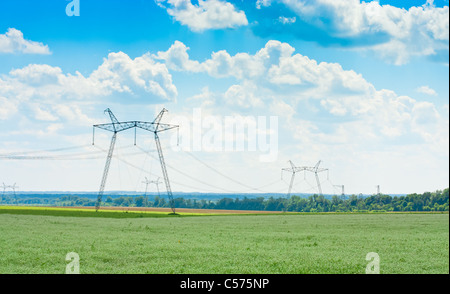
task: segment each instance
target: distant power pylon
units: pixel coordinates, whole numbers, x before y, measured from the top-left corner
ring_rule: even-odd
[[[286,197],[290,197],[294,181],[295,174],[298,172],[305,171],[313,172],[315,175],[316,180],[319,193],[319,195],[322,195],[322,191],[318,175],[318,173],[329,170],[325,168],[319,168],[321,161],[320,161],[313,167],[309,167],[305,166],[297,167],[293,164],[293,162],[289,160],[289,162],[291,166],[291,168],[283,168],[281,172],[285,171],[293,173],[292,174],[288,192]]]
[[[376,186],[377,190],[377,194],[375,195],[380,196],[381,195],[380,190],[380,185],[378,185]]]
[[[345,200],[345,198],[344,185],[334,185],[334,187],[337,187],[342,189],[341,196],[342,199]]]
[[[140,128],[149,131],[153,132],[157,147],[162,170],[167,190],[170,205],[173,213],[175,212],[173,197],[166,167],[159,138],[158,133],[175,128],[179,127],[178,125],[160,124],[163,114],[168,111],[164,108],[158,115],[153,122],[131,121],[123,122],[119,122],[109,108],[105,110],[110,116],[112,123],[104,124],[98,124],[93,126],[93,141],[95,128],[98,128],[113,132],[113,135],[110,146],[99,192],[96,204],[96,212],[99,209],[105,186],[110,164],[117,135],[117,133],[128,129],[135,128],[135,145],[136,143],[136,128]]]
[[[2,202],[5,197],[5,194],[7,189],[11,189],[13,192],[14,197],[16,205],[18,205],[17,197],[16,193],[16,189],[20,187],[16,186],[16,183],[13,184],[15,185],[5,185],[5,183],[2,183],[3,190],[2,197]]]
[[[145,181],[141,182],[143,183],[147,184],[146,185],[144,196],[144,197],[148,198],[147,197],[148,185],[151,184],[155,184],[157,188],[158,195],[160,198],[160,195],[159,184],[163,183],[158,180],[160,179],[158,176],[157,180],[153,181],[150,181],[146,178],[148,177],[145,177]],[[148,203],[148,199],[147,198],[147,203]]]

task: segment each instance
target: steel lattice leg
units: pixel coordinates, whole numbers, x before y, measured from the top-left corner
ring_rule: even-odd
[[[109,169],[112,157],[115,144],[117,135],[116,131],[113,135],[110,146],[107,158],[101,183],[99,193],[97,198],[96,207],[96,211],[98,211],[100,207],[105,186]]]

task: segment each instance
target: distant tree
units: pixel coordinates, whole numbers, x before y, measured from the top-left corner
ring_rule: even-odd
[[[153,203],[154,208],[155,207],[159,207],[160,205],[161,199],[163,199],[158,196],[155,196]]]
[[[140,197],[136,197],[134,200],[135,206],[138,207],[143,207],[145,206],[146,198],[145,200],[144,196],[138,196]]]

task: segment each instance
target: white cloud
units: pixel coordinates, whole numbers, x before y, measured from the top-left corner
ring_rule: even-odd
[[[167,100],[175,99],[177,92],[176,88],[172,82],[172,78],[166,66],[163,64],[155,62],[152,57],[148,54],[132,59],[126,54],[122,52],[110,53],[101,66],[90,75],[88,79],[96,86],[101,86],[107,93],[112,91],[122,93],[143,99],[153,96]]]
[[[223,93],[212,93],[209,88],[200,95],[204,107],[215,110],[220,114],[226,106],[231,111],[252,111],[288,118],[289,126],[296,130],[302,124],[299,139],[309,142],[320,142],[325,149],[331,139],[360,147],[369,145],[385,144],[389,145],[392,140],[407,138],[421,144],[435,144],[442,147],[448,144],[448,136],[439,137],[445,127],[445,118],[438,113],[434,104],[424,104],[410,97],[397,95],[394,91],[384,89],[378,90],[360,74],[352,70],[347,70],[337,63],[318,62],[295,52],[295,48],[286,43],[270,40],[266,45],[254,54],[242,53],[231,55],[225,50],[212,53],[211,58],[201,62],[190,59],[186,51],[187,47],[178,42],[176,55],[182,56],[174,69],[195,73],[203,72],[217,78],[235,77],[239,83],[232,85]],[[173,60],[174,50],[159,53],[161,59]],[[325,126],[315,121],[319,117],[329,122]],[[304,116],[312,118],[306,125]],[[445,149],[439,147],[440,154],[445,154]]]
[[[176,98],[178,92],[172,82],[172,78],[165,64],[155,62],[148,53],[132,60],[127,54],[121,52],[109,54],[102,64],[87,77],[78,72],[74,75],[64,73],[60,68],[47,65],[31,64],[23,68],[13,70],[4,78],[0,93],[9,89],[9,92],[15,92],[24,99],[30,98],[39,99],[58,99],[67,98],[88,99],[94,97],[104,97],[110,95],[124,93],[130,98],[149,100],[153,98],[167,100],[172,100]]]
[[[224,93],[223,98],[226,104],[243,109],[249,109],[249,108],[253,109],[257,107],[263,107],[265,103],[254,94],[257,90],[255,84],[247,82],[240,85],[233,85]]]
[[[257,0],[256,3],[256,5],[257,9],[261,9],[262,6],[266,7],[271,5],[272,0]]]
[[[421,86],[416,89],[417,92],[425,94],[431,96],[437,96],[437,92],[433,89],[428,86]]]
[[[0,120],[5,120],[7,119],[17,112],[17,106],[6,98],[0,96]]]
[[[211,29],[217,29],[232,28],[249,25],[245,13],[242,11],[237,11],[235,7],[232,4],[225,1],[215,0],[199,0],[197,5],[192,4],[191,0],[156,0],[159,6],[167,9],[168,14],[174,17],[174,19],[187,26],[193,31],[200,32]]]
[[[298,0],[280,0],[276,2],[282,3],[296,14],[302,21],[307,23],[323,33],[317,35],[316,41],[325,45],[329,42],[342,42],[343,46],[357,48],[357,50],[364,50],[373,51],[382,58],[394,64],[401,65],[409,62],[411,58],[418,56],[434,56],[443,51],[448,55],[449,45],[449,7],[436,8],[431,1],[421,7],[412,7],[408,10],[388,5],[381,5],[376,1],[367,2],[356,0],[320,0],[316,1]],[[273,1],[259,1],[257,3],[257,8],[270,7]],[[302,35],[301,23],[298,28],[294,25],[289,27],[294,34]],[[324,38],[324,34],[328,36],[331,40]]]
[[[155,59],[164,60],[169,69],[180,71],[189,71],[194,72],[203,70],[199,66],[199,62],[190,60],[187,51],[190,49],[185,44],[179,41],[175,41],[173,45],[166,51],[161,51],[157,53],[157,54],[153,56]]]
[[[205,72],[214,77],[235,77],[239,79],[247,79],[260,77],[267,73],[267,66],[273,64],[277,64],[280,58],[291,55],[295,49],[286,43],[282,43],[278,41],[269,41],[264,48],[258,51],[254,56],[247,53],[238,53],[232,57],[226,50],[211,53],[211,58],[201,63],[190,59],[187,53],[188,48],[183,43],[176,41],[169,50],[162,52],[158,52],[158,56],[153,56],[158,59],[165,60],[169,67],[174,70],[194,72]]]
[[[158,103],[162,101],[175,101],[178,94],[166,65],[157,62],[148,54],[132,59],[126,54],[122,52],[108,54],[102,64],[87,77],[78,72],[74,74],[64,73],[61,68],[43,64],[31,64],[22,68],[11,70],[8,75],[3,75],[0,79],[0,119],[8,119],[15,113],[20,112],[22,116],[44,122],[57,122],[69,120],[77,124],[93,122],[86,113],[87,106],[106,102],[111,103],[116,102],[129,104]]]
[[[70,121],[84,126],[89,125],[93,125],[95,121],[87,116],[84,112],[83,114],[82,108],[78,105],[74,103],[70,103],[72,104],[60,104],[52,106],[52,110],[54,110],[55,114],[62,120]]]
[[[418,102],[416,103],[415,103],[412,110],[413,118],[414,123],[417,124],[423,125],[424,124],[434,124],[438,122],[440,117],[439,113],[438,112],[433,104],[429,102]]]
[[[278,19],[280,23],[285,24],[292,24],[296,22],[296,17],[291,17],[287,18],[289,17],[280,16],[279,19]]]
[[[58,119],[58,117],[54,116],[51,112],[43,108],[47,108],[45,107],[40,106],[42,105],[37,104],[33,104],[29,106],[31,107],[35,115],[35,119],[43,121],[57,121]]]
[[[47,128],[48,133],[56,133],[58,130],[63,129],[63,125],[61,124],[50,124]]]
[[[51,53],[47,45],[41,44],[43,43],[27,40],[25,40],[22,32],[18,30],[13,28],[9,28],[5,34],[0,34],[0,53],[11,53],[34,54],[42,54],[47,55]]]
[[[339,93],[366,93],[374,90],[373,86],[364,79],[362,75],[350,70],[345,70],[337,63],[318,62],[300,54],[294,54],[295,48],[286,43],[271,40],[267,42],[265,46],[253,55],[246,53],[238,53],[232,57],[226,50],[211,53],[211,58],[201,62],[190,59],[185,45],[177,41],[167,52],[159,52],[157,58],[165,60],[172,69],[193,72],[205,72],[215,78],[234,77],[239,80],[246,81],[252,80],[258,81],[265,86],[277,87],[294,86],[304,89],[315,88],[316,92],[321,94],[333,91]],[[172,50],[175,45],[180,50]],[[173,60],[177,60],[176,66],[173,65]]]
[[[421,33],[438,40],[449,40],[449,34],[448,7],[437,8],[432,5],[426,5],[422,7],[412,7],[408,10],[388,5],[380,5],[377,1],[363,2],[356,0],[321,0],[312,2],[302,0],[298,1],[286,0],[281,1],[299,15],[311,21],[313,17],[323,13],[322,17],[326,17],[330,19],[336,33],[342,36],[350,36],[361,35],[365,33],[377,32],[384,32],[395,38],[400,39],[406,37],[410,37],[412,33]],[[325,25],[327,24],[317,22],[316,25]]]
[[[15,69],[10,71],[9,75],[19,82],[31,85],[41,86],[55,84],[59,83],[59,79],[62,74],[62,70],[58,67],[54,67],[49,65],[43,64],[31,64],[27,66],[19,69]]]

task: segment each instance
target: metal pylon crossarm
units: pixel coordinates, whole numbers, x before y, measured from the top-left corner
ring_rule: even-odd
[[[318,175],[318,173],[325,171],[329,171],[328,170],[327,168],[319,168],[321,161],[320,161],[313,167],[302,166],[300,167],[295,166],[292,161],[289,160],[289,164],[291,165],[291,168],[283,168],[282,171],[285,171],[293,173],[292,174],[288,192],[286,197],[289,197],[291,193],[294,181],[295,174],[298,172],[305,171],[313,172],[315,174],[319,195],[322,195],[322,191]]]

